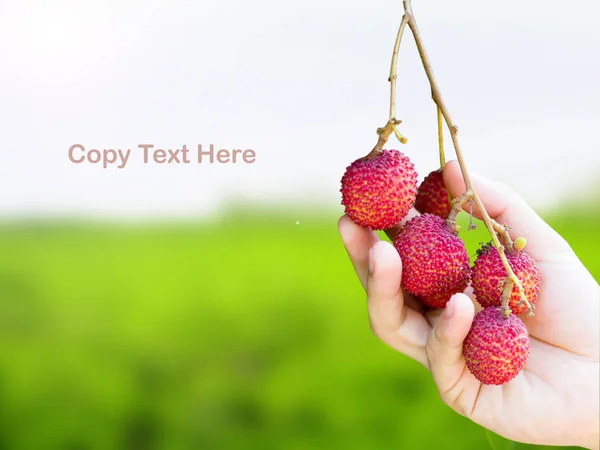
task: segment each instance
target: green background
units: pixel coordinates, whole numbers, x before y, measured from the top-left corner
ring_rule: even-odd
[[[381,344],[369,330],[364,297],[336,230],[337,212],[246,211],[233,207],[237,212],[212,221],[160,224],[127,224],[24,221],[3,222],[0,229],[0,449],[317,449],[490,449],[484,430],[453,412],[440,401],[431,378],[423,367]],[[600,264],[596,252],[597,216],[563,211],[544,216],[567,240],[595,277],[600,280]],[[479,242],[489,238],[481,225],[476,231],[461,233],[472,256]]]

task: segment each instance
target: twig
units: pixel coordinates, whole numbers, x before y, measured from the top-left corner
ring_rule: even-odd
[[[468,190],[460,196],[452,200],[451,209],[449,214],[446,220],[446,225],[449,230],[454,233],[458,232],[458,227],[456,223],[456,218],[458,214],[462,209],[465,204],[472,200],[473,195],[472,191]]]
[[[504,281],[504,285],[502,294],[501,299],[501,307],[504,311],[504,315],[508,316],[508,310],[510,312],[509,303],[515,283],[508,275]],[[533,315],[534,307],[526,298],[523,292],[520,292],[520,297],[517,303],[519,307],[525,304],[527,308],[529,317]]]
[[[421,36],[412,9],[411,0],[403,0],[403,5],[405,12],[403,19],[407,17],[408,25],[413,35],[421,61],[431,88],[432,99],[440,110],[443,117],[448,127],[457,158],[465,183],[467,191],[470,191],[472,198],[479,210],[483,220],[490,233],[494,244],[499,254],[507,274],[507,278],[511,280],[520,292],[521,298],[526,300],[524,289],[520,281],[512,269],[505,255],[504,248],[500,242],[497,234],[499,229],[496,223],[491,219],[484,206],[473,184],[466,165],[458,139],[458,128],[453,121],[443,99]],[[509,233],[505,230],[502,235],[506,237]],[[529,304],[529,312],[531,315],[533,310]]]
[[[396,107],[395,103],[396,91],[397,69],[397,62],[400,45],[404,31],[408,22],[406,15],[404,15],[399,26],[394,46],[391,63],[390,72],[388,79],[390,83],[389,118],[385,126],[377,129],[377,133],[379,137],[375,146],[369,154],[363,159],[371,159],[376,157],[381,153],[384,146],[393,132],[396,137],[401,143],[406,144],[407,140],[396,127],[402,122],[396,118]]]
[[[504,281],[504,284],[501,299],[501,307],[503,311],[505,316],[508,316],[510,313],[509,303],[514,283],[511,279],[507,277]]]
[[[396,119],[392,119],[383,127],[377,129],[377,133],[379,136],[378,140],[375,146],[368,155],[364,157],[365,160],[372,159],[378,156],[382,151],[383,147],[386,143],[388,141],[389,137],[395,129],[397,125],[401,123],[401,121]]]
[[[440,108],[436,103],[437,118],[438,140],[438,146],[440,162],[440,169],[444,167],[446,162],[445,157],[443,141],[443,121],[442,123],[443,118],[442,113]]]
[[[406,26],[408,22],[406,14],[402,18],[397,34],[394,47],[393,52],[390,70],[390,74],[388,80],[390,83],[390,97],[389,118],[389,122],[396,118],[396,108],[395,103],[396,91],[397,69],[397,64],[399,49],[403,34]]]

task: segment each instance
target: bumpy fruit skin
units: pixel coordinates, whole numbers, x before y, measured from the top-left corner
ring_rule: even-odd
[[[379,230],[389,228],[395,225],[406,216],[414,201],[416,193],[417,175],[413,164],[407,156],[397,150],[383,150],[380,155],[372,159],[358,159],[348,166],[341,180],[342,203],[345,207],[345,212],[356,224],[375,230]]]
[[[472,286],[477,300],[482,307],[500,306],[504,281],[506,277],[506,272],[496,248],[490,244],[486,244],[480,249],[472,270]],[[525,252],[505,252],[507,260],[513,271],[522,283],[527,299],[531,304],[535,304],[539,294],[541,281],[540,273],[533,258]],[[518,305],[520,297],[518,289],[513,286],[508,306],[515,315],[525,312],[527,308],[525,304]]]
[[[528,332],[523,322],[513,314],[505,316],[500,308],[490,307],[477,313],[473,321],[471,328],[464,341],[463,352],[469,371],[482,383],[488,385],[501,385],[511,380],[523,369],[530,351],[530,342]]]
[[[402,260],[402,287],[412,294],[422,298],[432,298],[431,303],[442,307],[452,294],[464,290],[469,279],[470,273],[469,258],[463,242],[446,228],[444,219],[431,214],[423,214],[409,220],[394,241],[394,245],[399,253]],[[443,297],[436,297],[440,293],[449,294],[445,302]]]
[[[455,286],[450,290],[446,292],[437,293],[427,296],[423,297],[417,297],[421,302],[427,306],[434,309],[440,308],[444,308],[450,299],[455,293],[462,292],[467,288],[468,282],[468,277],[465,277],[460,283]]]
[[[416,210],[422,213],[428,213],[436,215],[444,219],[446,219],[451,210],[450,201],[444,183],[442,170],[439,169],[428,174],[418,188],[414,206]]]

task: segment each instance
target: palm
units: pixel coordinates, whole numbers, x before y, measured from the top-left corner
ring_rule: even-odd
[[[516,195],[483,179],[476,186],[489,214],[501,223],[511,224],[514,236],[524,236],[528,239],[527,251],[536,261],[542,275],[542,285],[535,316],[523,319],[530,333],[531,350],[525,369],[515,378],[503,386],[483,386],[467,369],[462,353],[462,343],[473,318],[474,303],[464,296],[456,296],[450,318],[444,318],[446,312],[439,310],[424,313],[421,305],[400,289],[401,261],[396,251],[387,243],[381,242],[373,232],[360,228],[344,217],[340,222],[340,230],[347,250],[361,282],[367,291],[371,325],[376,335],[388,345],[418,361],[430,370],[443,400],[459,413],[505,437],[522,442],[561,445],[595,445],[598,433],[598,383],[599,321],[598,286],[565,242]],[[465,191],[457,165],[449,162],[444,169],[445,184],[454,197]],[[386,230],[393,239],[396,230]]]
[[[456,386],[462,389],[461,400],[455,403],[460,412],[485,427],[514,440],[533,443],[549,442],[567,445],[578,425],[593,417],[597,408],[597,396],[592,395],[598,380],[598,366],[597,325],[594,332],[593,322],[598,314],[589,315],[592,327],[581,326],[586,315],[581,312],[589,310],[585,300],[593,298],[598,286],[585,268],[571,255],[565,254],[552,261],[537,261],[545,284],[537,303],[544,306],[537,309],[535,317],[523,319],[529,331],[531,340],[531,352],[523,372],[511,382],[499,387],[482,385],[467,371],[463,372]],[[578,391],[573,390],[574,384],[580,386]]]

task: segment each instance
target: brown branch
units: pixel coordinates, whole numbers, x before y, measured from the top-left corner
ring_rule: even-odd
[[[504,246],[508,252],[513,252],[513,242],[509,234],[509,229],[508,225],[504,224],[505,225],[501,225],[493,219],[490,219],[494,229],[498,236],[502,239]]]
[[[407,16],[405,14],[402,18],[397,34],[394,47],[393,52],[390,70],[390,74],[388,80],[390,83],[390,97],[389,120],[390,121],[394,120],[396,116],[396,108],[395,103],[396,91],[397,69],[397,64],[399,49],[403,34],[406,26],[408,22]]]
[[[479,210],[483,220],[490,233],[493,242],[499,254],[507,274],[507,278],[515,285],[521,294],[521,298],[526,300],[523,286],[509,264],[505,254],[504,249],[498,238],[498,228],[487,212],[475,188],[468,171],[463,155],[458,138],[458,129],[451,116],[441,94],[434,72],[415,19],[411,4],[411,0],[403,0],[403,5],[409,28],[413,34],[420,58],[431,88],[432,99],[439,108],[448,127],[457,158],[467,190],[471,192],[472,198]],[[508,236],[508,231],[500,233],[504,236]],[[532,315],[531,306],[529,310]]]
[[[446,220],[446,225],[449,230],[454,233],[458,232],[458,227],[456,222],[456,218],[458,214],[462,209],[465,204],[472,200],[473,196],[472,191],[468,190],[460,196],[452,200],[452,206],[449,214]]]
[[[399,26],[394,46],[388,80],[390,84],[389,119],[385,126],[377,129],[377,133],[379,137],[375,146],[364,159],[371,159],[376,157],[381,153],[391,134],[394,133],[396,137],[401,143],[406,144],[407,140],[396,127],[402,122],[396,118],[396,107],[395,103],[396,91],[397,69],[397,62],[400,45],[404,31],[408,22],[406,15],[404,15]]]
[[[514,284],[513,280],[508,277],[503,281],[503,287],[501,299],[501,307],[505,315],[508,316],[510,312],[509,303],[513,288]]]
[[[440,107],[436,104],[437,118],[438,142],[438,147],[440,163],[440,168],[443,169],[445,165],[446,161],[445,157],[443,141],[443,116]]]
[[[501,299],[501,307],[505,312],[506,316],[507,315],[506,311],[510,311],[509,304],[510,298],[512,294],[513,288],[515,285],[514,281],[508,276],[504,281],[504,285],[502,294]],[[533,315],[534,307],[527,299],[523,292],[520,292],[520,297],[517,306],[521,306],[524,304],[526,305],[529,317]]]
[[[375,146],[371,151],[364,159],[372,159],[378,156],[382,151],[384,146],[388,140],[390,135],[393,133],[396,127],[402,121],[395,119],[391,119],[384,127],[376,129],[379,136],[378,140]]]

